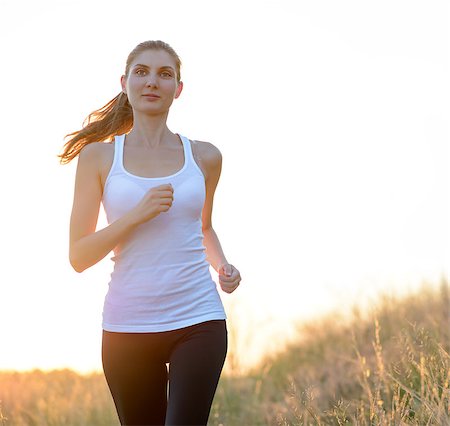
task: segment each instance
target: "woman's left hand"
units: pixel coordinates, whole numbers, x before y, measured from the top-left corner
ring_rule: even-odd
[[[239,286],[241,279],[240,272],[232,265],[227,263],[221,265],[218,270],[219,274],[219,283],[223,291],[227,293],[232,293]]]

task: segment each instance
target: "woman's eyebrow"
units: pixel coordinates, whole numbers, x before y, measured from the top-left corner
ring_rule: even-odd
[[[150,69],[151,68],[147,65],[143,64],[135,64],[133,67],[133,68],[140,67],[148,69]],[[175,71],[173,67],[166,65],[167,66],[162,66],[158,68],[160,69],[169,69],[173,71]]]

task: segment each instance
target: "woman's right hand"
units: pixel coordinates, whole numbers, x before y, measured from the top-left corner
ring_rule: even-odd
[[[130,213],[132,216],[136,224],[141,224],[150,220],[159,215],[160,213],[168,211],[172,205],[173,201],[173,188],[171,184],[164,184],[152,188],[148,191],[137,205],[133,209]]]

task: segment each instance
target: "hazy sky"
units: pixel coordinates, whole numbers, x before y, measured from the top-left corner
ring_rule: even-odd
[[[330,310],[372,300],[382,291],[402,291],[416,288],[424,280],[436,283],[448,270],[450,229],[449,224],[449,56],[449,4],[445,1],[258,1],[52,1],[1,1],[0,10],[2,125],[1,208],[0,369],[71,367],[84,371],[100,367],[101,310],[113,264],[108,258],[79,275],[68,264],[68,232],[76,162],[61,167],[56,159],[66,134],[79,128],[86,115],[106,103],[120,91],[119,80],[129,51],[142,40],[161,39],[172,45],[182,58],[183,95],[173,104],[168,127],[189,137],[213,142],[223,154],[223,170],[216,196],[213,223],[229,261],[240,269],[243,279],[240,289],[231,295],[221,294],[227,309],[232,334],[251,358],[280,341],[299,319],[311,319]],[[107,224],[101,215],[99,228]]]

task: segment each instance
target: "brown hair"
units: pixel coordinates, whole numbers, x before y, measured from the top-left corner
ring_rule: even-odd
[[[104,106],[92,112],[84,121],[81,129],[77,131],[67,134],[64,138],[69,138],[65,144],[62,154],[58,155],[61,164],[67,164],[77,156],[85,145],[94,142],[106,142],[111,140],[116,135],[129,132],[133,126],[133,115],[132,108],[125,93],[122,92]],[[131,65],[136,56],[147,50],[163,50],[170,54],[174,59],[176,63],[177,81],[180,82],[181,78],[180,70],[181,66],[181,61],[179,57],[172,47],[163,41],[157,40],[150,40],[138,44],[131,52],[128,56],[126,63],[125,74],[127,77]]]

